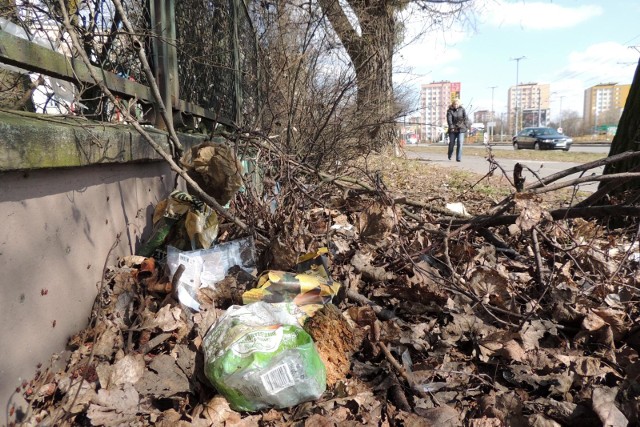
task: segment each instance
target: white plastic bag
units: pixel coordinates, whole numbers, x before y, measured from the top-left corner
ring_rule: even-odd
[[[181,264],[185,267],[177,284],[177,293],[180,302],[194,310],[199,311],[200,305],[197,299],[197,290],[203,287],[215,288],[215,284],[224,278],[230,268],[237,265],[251,274],[255,267],[255,257],[254,242],[252,237],[247,237],[213,246],[211,249],[191,251],[182,251],[170,245],[167,249],[167,264],[172,278]]]

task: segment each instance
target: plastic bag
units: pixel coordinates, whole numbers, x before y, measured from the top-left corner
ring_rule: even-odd
[[[216,245],[212,248],[194,251],[182,251],[170,245],[167,249],[167,263],[172,279],[180,265],[184,265],[184,269],[177,284],[177,291],[179,302],[197,311],[201,310],[197,295],[198,289],[205,287],[210,287],[214,288],[216,283],[224,278],[230,268],[237,265],[247,272],[252,273],[255,267],[255,254],[254,241],[252,237],[248,237]]]
[[[205,336],[203,344],[205,359],[205,375],[221,394],[225,396],[234,410],[243,411],[252,411],[269,407],[283,408],[292,406],[302,402],[319,398],[326,389],[326,370],[318,354],[312,339],[297,323],[299,309],[293,303],[269,304],[261,301],[244,306],[231,306],[227,311],[210,329]]]

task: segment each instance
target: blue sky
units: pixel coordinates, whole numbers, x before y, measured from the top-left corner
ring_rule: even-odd
[[[510,58],[527,57],[519,62],[518,79],[521,83],[549,83],[551,87],[551,118],[556,118],[562,96],[562,110],[573,110],[582,115],[584,89],[599,83],[612,82],[630,85],[640,56],[640,1],[634,0],[473,0],[473,9],[467,12],[470,22],[463,23],[456,19],[451,29],[430,31],[402,48],[395,58],[395,82],[407,85],[417,94],[420,84],[443,80],[458,81],[462,83],[461,97],[463,104],[471,112],[491,108],[493,87],[493,101],[495,113],[506,112],[507,91],[516,81],[516,62]],[[422,27],[414,12],[408,25],[409,30],[417,34]],[[411,41],[413,37],[410,32],[406,40]]]

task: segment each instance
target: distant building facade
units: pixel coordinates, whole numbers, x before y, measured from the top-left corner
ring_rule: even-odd
[[[485,124],[489,122],[493,121],[493,116],[491,111],[487,110],[481,110],[474,112],[474,117],[473,122],[476,123],[481,123]]]
[[[584,109],[583,113],[585,129],[595,129],[599,127],[612,127],[617,125],[624,106],[630,90],[631,84],[603,83],[586,89],[584,95]]]
[[[547,126],[550,118],[550,84],[526,83],[510,87],[508,94],[508,127],[512,135],[525,127],[538,126]]]
[[[420,99],[422,116],[424,125],[422,133],[425,139],[429,141],[435,141],[440,139],[442,135],[446,130],[446,112],[453,99],[459,98],[461,90],[461,82],[440,81],[422,85],[421,90]]]

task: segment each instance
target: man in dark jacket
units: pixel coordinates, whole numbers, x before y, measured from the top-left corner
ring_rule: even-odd
[[[447,111],[447,119],[449,140],[448,151],[448,157],[450,161],[453,153],[454,145],[456,146],[456,160],[460,163],[462,156],[462,151],[465,134],[468,129],[468,118],[465,109],[462,107],[459,99],[455,99]]]

